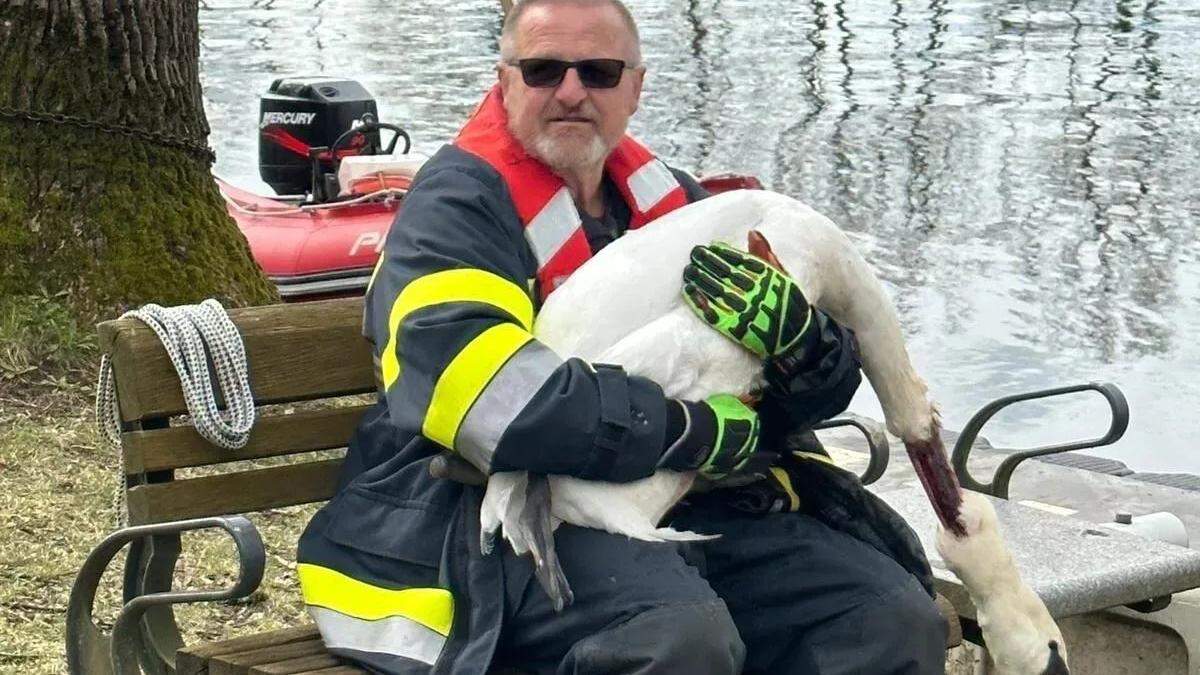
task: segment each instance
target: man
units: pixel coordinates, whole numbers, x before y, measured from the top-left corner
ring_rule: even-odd
[[[636,26],[618,0],[526,0],[511,13],[503,28],[498,81],[457,137],[422,168],[392,229],[367,297],[365,331],[379,358],[381,401],[365,418],[351,443],[337,495],[313,519],[301,540],[299,574],[305,598],[330,650],[384,672],[483,672],[492,662],[561,673],[941,673],[945,625],[918,580],[880,550],[803,513],[745,513],[745,491],[714,491],[679,508],[673,524],[722,537],[689,550],[564,525],[555,536],[557,552],[575,595],[574,604],[558,614],[533,578],[532,563],[502,547],[487,557],[478,552],[478,489],[430,476],[430,460],[449,451],[487,472],[519,469],[611,481],[643,478],[658,468],[694,469],[715,480],[736,472],[767,449],[781,450],[795,429],[843,410],[860,379],[851,335],[807,305],[792,282],[752,257],[723,247],[698,247],[685,274],[689,298],[702,318],[764,358],[770,385],[757,413],[730,395],[699,401],[669,401],[656,384],[613,367],[557,357],[530,335],[536,305],[591,255],[623,233],[705,195],[692,178],[667,167],[624,133],[639,100],[644,75]]]

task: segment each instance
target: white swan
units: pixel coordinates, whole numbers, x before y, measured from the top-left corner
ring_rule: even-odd
[[[799,201],[766,191],[737,191],[718,195],[657,220],[651,226],[628,233],[595,256],[549,297],[536,319],[535,335],[562,357],[576,356],[588,362],[621,364],[629,373],[645,376],[660,384],[668,396],[695,400],[719,392],[747,394],[761,387],[761,363],[752,354],[705,325],[682,301],[680,275],[694,244],[722,241],[745,249],[750,231],[758,231],[813,304],[858,334],[865,373],[880,398],[890,432],[923,449],[937,444],[937,410],[927,401],[925,385],[911,367],[895,312],[871,270],[842,232],[830,221]],[[551,476],[552,513],[561,520],[655,541],[657,523],[606,522],[610,507],[623,503],[641,503],[640,513],[661,517],[689,486],[694,474],[661,471],[648,479],[622,484],[597,483],[564,476]],[[481,513],[485,532],[493,533],[511,507],[511,497],[525,479],[525,471],[492,475]],[[951,486],[956,501],[958,486],[947,464],[944,472],[933,472],[929,484]],[[943,524],[953,523],[957,511],[942,509]],[[682,489],[661,489],[662,481],[686,484]],[[510,539],[516,527],[504,530]],[[921,461],[922,468],[937,463]]]
[[[794,278],[810,302],[857,335],[864,372],[881,402],[888,430],[901,439],[941,523],[946,541],[987,539],[982,546],[946,546],[944,554],[974,597],[1021,596],[1025,612],[1049,617],[1040,601],[1014,576],[997,577],[970,573],[993,565],[989,558],[976,555],[987,545],[1007,555],[998,534],[993,510],[976,508],[960,521],[962,495],[941,443],[938,411],[928,398],[926,385],[912,367],[894,308],[871,269],[837,225],[801,202],[767,191],[733,191],[678,210],[639,230],[631,231],[596,255],[550,296],[536,319],[535,336],[562,357],[574,356],[593,363],[614,363],[660,384],[668,397],[696,400],[721,392],[744,395],[761,387],[761,362],[746,350],[704,324],[681,299],[681,274],[693,245],[720,241],[745,249],[752,231],[760,232],[780,265]],[[528,508],[530,485],[526,471],[491,475],[480,514],[485,551],[500,526],[517,553],[532,552],[540,571],[539,578],[558,604],[570,601],[569,590],[554,559],[549,531],[562,521],[651,541],[696,539],[702,536],[658,527],[658,521],[690,488],[696,474],[661,470],[647,479],[621,484],[594,482],[556,475],[548,477],[550,525],[536,526]],[[1063,648],[1056,626],[1053,634],[1020,641],[1021,648]],[[983,629],[990,645],[997,625],[1009,626],[1007,617]]]

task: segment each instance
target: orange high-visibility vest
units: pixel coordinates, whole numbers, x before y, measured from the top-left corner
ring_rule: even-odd
[[[479,157],[495,169],[505,182],[528,241],[537,260],[540,295],[542,301],[592,255],[577,208],[563,180],[525,150],[508,130],[506,112],[498,85],[492,88],[456,137],[455,145]],[[685,192],[670,170],[647,149],[626,135],[606,160],[605,169],[633,214],[628,228],[635,229],[687,203]]]

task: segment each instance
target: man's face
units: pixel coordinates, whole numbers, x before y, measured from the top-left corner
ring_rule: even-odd
[[[560,174],[598,166],[616,146],[624,135],[630,116],[636,111],[641,91],[644,69],[625,69],[618,85],[610,89],[590,89],[583,86],[575,69],[569,69],[558,87],[531,88],[524,83],[519,68],[502,64],[498,72],[511,132],[526,149]],[[597,58],[613,58],[632,63],[635,58],[633,39],[617,11],[610,6],[559,6],[533,8],[523,16],[515,34],[514,59],[545,58],[573,61]]]

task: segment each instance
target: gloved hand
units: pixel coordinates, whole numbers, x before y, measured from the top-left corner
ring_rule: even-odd
[[[668,400],[667,446],[657,467],[679,470],[696,470],[709,479],[718,480],[743,468],[757,451],[760,426],[757,413],[734,396],[727,394],[717,394],[701,402]]]
[[[834,321],[818,309],[813,309],[812,325],[803,340],[786,355],[768,360],[763,368],[766,384],[760,402],[756,407],[761,419],[763,445],[775,451],[783,452],[789,449],[787,439],[791,434],[808,429],[817,422],[833,417],[846,409],[862,380],[857,342],[852,332]]]
[[[726,336],[741,344],[764,360],[789,355],[802,345],[812,323],[812,309],[794,280],[758,257],[720,243],[707,246],[697,246],[692,249],[690,260],[683,273],[685,300],[701,319]]]

